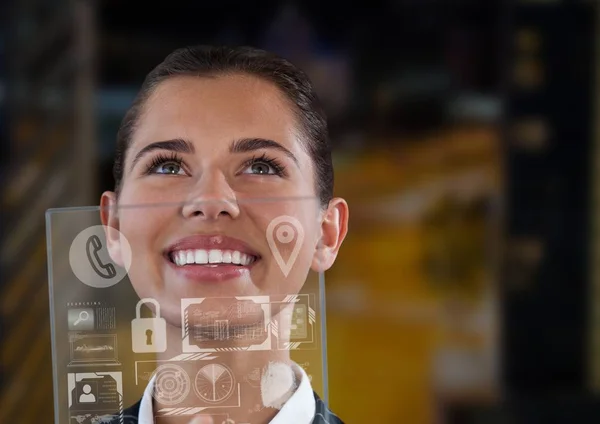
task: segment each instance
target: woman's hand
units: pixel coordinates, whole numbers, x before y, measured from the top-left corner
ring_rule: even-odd
[[[190,421],[189,424],[214,424],[214,420],[209,416],[197,416]]]

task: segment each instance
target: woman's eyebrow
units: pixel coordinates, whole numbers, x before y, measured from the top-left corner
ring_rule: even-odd
[[[132,162],[131,169],[133,169],[138,161],[146,154],[154,150],[165,150],[182,153],[194,153],[195,149],[192,143],[188,141],[181,138],[176,138],[176,139],[154,142],[146,146],[138,152]]]
[[[282,152],[292,159],[298,167],[299,165],[298,160],[294,154],[289,150],[279,143],[273,140],[261,138],[243,138],[234,141],[230,147],[230,153],[242,153],[254,151],[256,150],[269,148],[278,150]]]

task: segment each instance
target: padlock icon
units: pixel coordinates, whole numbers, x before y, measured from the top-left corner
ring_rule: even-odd
[[[155,299],[149,298],[144,298],[137,303],[136,310],[136,318],[132,320],[132,350],[136,353],[150,353],[165,352],[167,347],[166,321],[160,317],[160,305]],[[141,306],[146,303],[151,303],[155,305],[155,309],[156,317],[152,318],[141,318]]]

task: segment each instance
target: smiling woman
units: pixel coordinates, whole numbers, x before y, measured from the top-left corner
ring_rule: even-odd
[[[204,298],[212,306],[210,322],[228,322],[227,332],[215,324],[198,332],[199,344],[239,349],[237,334],[257,336],[264,324],[260,308],[244,302],[245,319],[231,316],[232,300],[238,296],[280,298],[300,291],[310,271],[322,272],[332,266],[347,231],[348,207],[343,199],[333,197],[333,172],[326,119],[307,75],[280,57],[257,49],[197,46],[176,50],[148,75],[119,132],[114,169],[115,189],[101,195],[102,224],[120,231],[106,233],[109,252],[114,261],[121,265],[130,259],[129,278],[139,297],[155,299],[172,337],[181,339],[182,301],[191,298]],[[312,391],[306,373],[289,359],[289,350],[279,350],[249,357],[244,351],[229,355],[218,373],[224,377],[222,391],[230,385],[228,377],[262,368],[261,384],[243,396],[261,399],[262,407],[250,414],[241,410],[228,415],[237,422],[268,423],[341,423]],[[301,234],[293,268],[282,267],[268,236],[274,222],[282,216],[292,219]],[[127,412],[138,417],[140,423],[153,423],[153,411],[173,404],[157,395],[156,381],[151,381],[141,402]],[[277,233],[278,240],[290,240],[292,227],[282,226]],[[287,311],[283,307],[273,314],[281,327],[291,319],[282,318]],[[131,247],[131,258],[126,258],[121,235],[125,237]],[[216,386],[197,394],[202,398],[215,396]],[[172,205],[159,208],[129,208],[125,207],[151,204]],[[164,360],[182,353],[170,350],[163,356]],[[206,363],[198,364],[197,376],[206,371]],[[203,321],[209,315],[198,312]]]

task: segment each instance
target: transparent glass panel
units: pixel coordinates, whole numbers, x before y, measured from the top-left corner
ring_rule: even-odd
[[[148,401],[156,422],[189,422],[193,415],[211,415],[215,422],[267,422],[291,396],[315,392],[322,400],[327,400],[324,270],[328,252],[321,223],[323,213],[317,198],[290,198],[227,202],[128,205],[102,211],[100,207],[51,209],[46,214],[50,289],[56,423],[136,422],[134,409]]]

